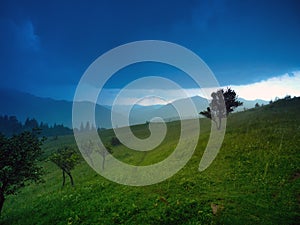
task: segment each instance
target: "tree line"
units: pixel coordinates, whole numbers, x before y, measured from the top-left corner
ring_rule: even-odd
[[[66,127],[62,124],[55,124],[52,126],[50,126],[46,123],[40,122],[39,124],[36,119],[32,118],[27,118],[24,123],[20,122],[17,118],[16,116],[12,116],[4,115],[5,116],[0,116],[0,133],[1,133],[6,136],[10,137],[14,134],[19,134],[25,131],[32,131],[33,129],[40,130],[40,135],[49,137],[51,136],[55,136],[72,134],[72,129]]]

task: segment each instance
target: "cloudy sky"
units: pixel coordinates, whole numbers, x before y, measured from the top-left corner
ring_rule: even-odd
[[[162,1],[154,0],[137,0],[61,1],[27,1],[1,0],[0,5],[0,88],[11,88],[32,93],[36,95],[52,97],[58,99],[72,99],[77,85],[81,77],[90,64],[98,57],[113,48],[129,42],[141,40],[162,40],[177,43],[191,50],[201,57],[212,70],[221,86],[231,86],[238,92],[239,96],[248,99],[255,99],[259,98],[269,100],[276,97],[283,97],[288,94],[300,96],[300,2],[296,0],[272,1],[190,0],[175,1],[167,0]],[[183,74],[175,69],[165,65],[146,64],[142,65],[136,65],[115,74],[105,87],[105,94],[109,99],[109,93],[115,93],[133,80],[145,76],[161,76],[172,80],[180,84],[190,95],[198,94],[199,89]],[[154,97],[153,99],[147,102],[156,102]],[[157,103],[162,100],[157,99]]]

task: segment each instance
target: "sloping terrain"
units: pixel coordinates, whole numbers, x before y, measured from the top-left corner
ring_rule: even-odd
[[[61,171],[52,163],[47,161],[43,162],[46,171],[45,182],[40,184],[33,184],[22,189],[18,195],[9,197],[5,203],[1,219],[1,224],[231,224],[299,224],[300,218],[300,115],[300,98],[295,98],[288,100],[280,100],[265,106],[232,114],[228,119],[226,134],[220,152],[208,169],[202,172],[198,172],[198,166],[209,136],[210,120],[200,118],[201,132],[198,145],[193,156],[186,166],[171,178],[157,184],[143,187],[132,187],[117,184],[107,180],[96,173],[83,160],[76,168],[73,173],[75,184],[73,188],[69,186],[61,187]],[[113,148],[114,156],[127,163],[138,165],[147,165],[160,161],[168,156],[176,146],[180,132],[180,122],[169,122],[168,127],[168,133],[162,144],[154,150],[144,153],[132,151],[121,145]],[[72,136],[62,136],[55,140],[49,140],[44,144],[45,158],[58,147],[68,145],[76,146]],[[138,137],[146,137],[150,134],[147,125],[139,125],[131,128]],[[114,136],[113,130],[105,130],[100,135],[104,143]]]

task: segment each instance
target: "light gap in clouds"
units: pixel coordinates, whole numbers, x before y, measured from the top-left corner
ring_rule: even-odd
[[[296,96],[300,96],[300,70],[292,73],[287,73],[280,76],[274,77],[251,84],[245,85],[231,85],[232,89],[233,89],[238,93],[239,97],[249,100],[253,100],[260,99],[268,101],[269,100],[273,100],[277,97],[282,98],[287,95]]]
[[[296,96],[300,96],[300,70],[292,73],[287,73],[280,76],[274,77],[264,80],[250,84],[242,85],[231,85],[220,87],[223,88],[230,87],[237,92],[238,97],[243,98],[247,100],[254,100],[259,99],[268,101],[273,100],[277,97],[282,98],[287,95]],[[143,106],[152,105],[163,105],[182,98],[178,93],[178,90],[168,89],[133,89],[129,91],[129,95],[125,96],[121,99],[120,103],[124,105],[131,105],[138,101],[138,104]],[[102,105],[112,105],[112,104],[120,89],[103,89],[98,98],[98,103]],[[188,89],[184,89],[188,97],[198,96],[205,97],[203,93],[200,88],[190,88]],[[218,89],[219,88],[210,88],[209,93]],[[163,98],[166,101],[162,101]]]

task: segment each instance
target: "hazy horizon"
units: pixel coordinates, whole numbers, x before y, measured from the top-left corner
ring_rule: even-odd
[[[226,89],[228,86],[237,91],[238,97],[250,101],[260,100],[269,101],[274,100],[277,98],[283,98],[288,95],[295,96],[300,96],[300,71],[296,71],[291,73],[287,73],[280,76],[271,77],[271,78],[250,84],[240,85],[228,85],[220,87]],[[164,105],[183,98],[177,95],[177,90],[151,89],[147,88],[142,90],[139,89],[131,90],[131,96],[123,96],[122,105],[130,105],[136,102],[137,105],[142,105],[146,106],[155,105]],[[49,98],[57,100],[73,101],[73,96],[77,87],[74,87],[69,89],[69,97],[61,95],[59,89],[53,89],[52,94],[46,89],[44,93],[42,90],[39,91],[25,92],[36,96],[38,97]],[[111,106],[115,98],[121,89],[113,88],[104,88],[98,100],[101,105],[106,105]],[[189,97],[199,96],[205,98],[205,96],[201,94],[201,88],[191,88],[189,89],[184,89]],[[92,87],[87,92],[86,99],[82,99],[82,101],[88,100],[89,92],[97,91],[99,89]],[[151,93],[155,93],[159,96],[152,96]],[[219,88],[211,88],[211,92],[217,89]],[[148,96],[150,98],[143,99],[144,96]],[[164,101],[163,99],[169,99],[168,101]],[[67,93],[65,89],[63,93]],[[12,88],[11,88],[13,90],[17,90]]]

